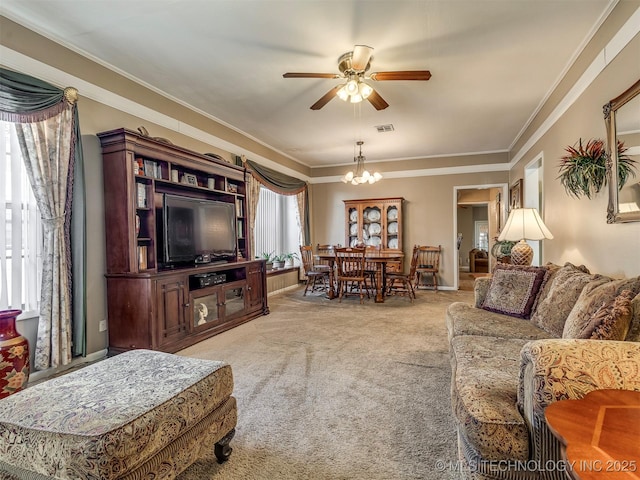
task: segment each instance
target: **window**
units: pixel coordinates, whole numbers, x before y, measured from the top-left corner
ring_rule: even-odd
[[[298,209],[295,195],[281,195],[261,186],[256,215],[255,240],[255,256],[260,256],[265,253],[279,254],[283,253],[298,252],[301,239],[300,227],[298,217]]]
[[[0,309],[21,309],[27,316],[37,315],[39,308],[42,259],[42,228],[40,213],[27,177],[15,130],[10,122],[0,122],[0,215],[0,224],[2,228],[0,235]]]
[[[475,221],[475,248],[486,251],[488,251],[488,231],[488,221]]]

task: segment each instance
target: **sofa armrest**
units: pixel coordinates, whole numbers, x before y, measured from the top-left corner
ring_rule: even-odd
[[[548,429],[544,415],[545,408],[553,402],[565,399],[580,399],[594,389],[623,389],[640,391],[640,343],[635,342],[588,340],[546,339],[528,342],[521,350],[521,359],[518,396],[518,407],[529,429],[532,459],[543,461],[561,459],[560,444]]]
[[[491,276],[487,277],[479,277],[475,279],[474,286],[475,308],[481,308],[487,294],[491,280]]]

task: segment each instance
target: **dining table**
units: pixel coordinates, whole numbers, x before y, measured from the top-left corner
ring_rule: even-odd
[[[386,280],[386,270],[387,264],[392,263],[403,262],[404,254],[398,251],[372,250],[365,251],[365,261],[376,265],[375,276],[375,286],[376,290],[375,299],[375,303],[384,303],[385,293],[384,287]],[[330,276],[328,296],[330,299],[337,298],[338,294],[335,284],[335,269],[336,259],[334,253],[319,253],[315,255],[315,260],[327,262],[330,267],[329,276]]]

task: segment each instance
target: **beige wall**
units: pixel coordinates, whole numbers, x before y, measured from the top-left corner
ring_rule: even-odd
[[[384,179],[378,184],[354,186],[341,183],[323,184],[312,185],[312,225],[311,234],[313,243],[338,243],[345,244],[345,214],[343,200],[365,198],[404,197],[403,208],[403,240],[405,252],[410,250],[414,244],[431,245],[442,245],[443,250],[440,268],[440,284],[444,287],[453,287],[455,278],[455,266],[457,262],[457,252],[454,246],[454,238],[457,232],[457,226],[454,230],[454,213],[457,208],[454,196],[454,187],[489,185],[507,183],[507,172],[481,173],[438,176],[428,176],[399,179]],[[469,253],[460,251],[462,256]]]
[[[640,34],[636,36],[632,41],[604,70],[569,109],[553,126],[527,153],[511,172],[511,181],[522,177],[525,165],[542,153],[544,173],[543,179],[544,219],[555,238],[544,241],[543,260],[558,263],[569,261],[578,264],[583,264],[593,271],[616,277],[640,275],[640,222],[623,224],[606,224],[608,195],[605,190],[591,200],[584,198],[578,199],[568,196],[558,180],[558,163],[565,147],[576,143],[580,137],[584,140],[594,138],[607,139],[602,110],[603,105],[624,91],[640,78]]]

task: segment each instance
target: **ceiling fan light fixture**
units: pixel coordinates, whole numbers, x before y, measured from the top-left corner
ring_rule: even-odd
[[[364,82],[360,82],[359,89],[359,94],[361,95],[362,99],[366,99],[370,96],[373,91],[373,88]]]
[[[346,92],[350,95],[354,95],[354,94],[358,93],[359,90],[357,78],[351,77],[349,81],[347,82],[345,86]]]
[[[336,94],[341,100],[346,101],[349,99],[349,94],[346,89],[346,85],[348,84],[343,84],[338,90]]]
[[[313,78],[344,79],[345,83],[334,87],[309,108],[313,110],[319,110],[336,96],[346,102],[357,103],[368,100],[377,111],[386,109],[389,105],[374,88],[364,82],[364,79],[375,81],[405,80],[424,81],[431,79],[431,74],[429,70],[401,71],[369,72],[371,65],[373,48],[365,45],[355,45],[353,51],[347,52],[338,58],[338,68],[340,74],[312,72],[288,72],[283,74],[283,78]]]
[[[336,94],[341,100],[350,102],[351,103],[360,103],[372,94],[373,88],[363,82],[359,76],[355,75],[350,75],[348,81],[337,90]]]

